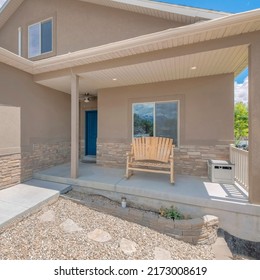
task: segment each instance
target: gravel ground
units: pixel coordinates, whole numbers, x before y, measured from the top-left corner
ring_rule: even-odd
[[[191,259],[215,259],[210,245],[191,245],[162,234],[145,227],[119,219],[115,217],[92,210],[85,206],[60,197],[56,203],[44,207],[40,211],[9,227],[5,231],[0,234],[0,259],[4,260],[8,259],[31,260],[61,260],[65,259],[80,260],[86,259],[107,260],[123,260],[127,259],[140,260],[151,260],[155,258],[155,248],[158,247],[169,251],[172,259],[180,260]],[[100,229],[110,234],[112,239],[106,242],[101,243],[88,238],[88,233],[96,229]],[[123,238],[137,243],[136,251],[130,254],[125,254],[120,248],[120,243]],[[66,232],[60,225],[69,219],[71,220],[82,230],[73,232]],[[52,218],[47,221],[43,221],[43,217],[46,213],[51,214]]]

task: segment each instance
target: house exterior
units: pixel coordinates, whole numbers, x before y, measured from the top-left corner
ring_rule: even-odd
[[[249,72],[250,147],[249,151],[250,199],[252,203],[260,204],[259,172],[260,156],[260,113],[258,109],[260,102],[260,38],[260,9],[235,15],[225,13],[167,4],[144,0],[125,1],[93,0],[8,0],[1,10],[0,19],[0,105],[0,115],[5,119],[15,111],[14,126],[0,125],[0,136],[6,140],[0,145],[0,160],[7,171],[0,173],[0,186],[5,186],[29,179],[34,171],[71,161],[71,176],[76,179],[78,171],[78,159],[86,155],[96,155],[98,165],[125,166],[125,153],[130,149],[131,137],[147,135],[173,137],[175,146],[175,173],[202,176],[207,175],[207,159],[229,159],[229,146],[233,141],[234,77],[248,66]],[[91,102],[85,103],[86,93],[90,94]],[[15,165],[15,177],[9,172]],[[11,141],[17,132],[21,134]]]

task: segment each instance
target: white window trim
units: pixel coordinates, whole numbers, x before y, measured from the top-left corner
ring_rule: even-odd
[[[177,103],[178,112],[177,129],[178,136],[177,138],[178,144],[177,146],[175,142],[174,144],[176,149],[177,148],[180,147],[180,100],[169,100],[165,101],[160,101],[148,102],[142,101],[144,102],[138,102],[132,103],[132,113],[131,111],[132,117],[132,138],[134,138],[134,119],[133,115],[134,109],[134,105],[139,104],[145,104],[143,103],[149,104],[164,103],[168,103],[173,102]],[[155,127],[156,120],[154,118],[154,126],[153,124],[154,134],[156,130],[155,129],[156,125]],[[155,115],[155,105],[154,107],[154,117]],[[156,135],[155,136],[156,138]]]
[[[18,30],[18,55],[21,56],[22,56],[22,27],[19,27]]]
[[[53,34],[54,29],[53,24],[54,22],[53,17],[51,17],[46,19],[45,19],[41,21],[34,23],[28,26],[28,58],[33,58],[48,54],[53,52],[54,51]],[[38,24],[40,25],[40,29],[39,36],[40,47],[41,47],[41,24],[45,22],[50,21],[51,19],[52,25],[52,50],[48,52],[42,53],[40,48],[40,50],[40,54],[33,56],[30,55],[30,35],[29,31],[30,27]]]

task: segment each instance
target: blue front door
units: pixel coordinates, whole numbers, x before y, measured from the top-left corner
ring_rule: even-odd
[[[97,111],[86,111],[85,118],[86,127],[85,144],[85,155],[96,155],[96,150],[97,132]]]

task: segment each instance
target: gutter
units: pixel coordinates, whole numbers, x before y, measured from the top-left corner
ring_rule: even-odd
[[[28,73],[33,74],[33,66],[34,68],[33,62],[29,60],[19,56],[7,50],[0,47],[0,64],[1,62],[16,68],[20,70],[24,71]]]

